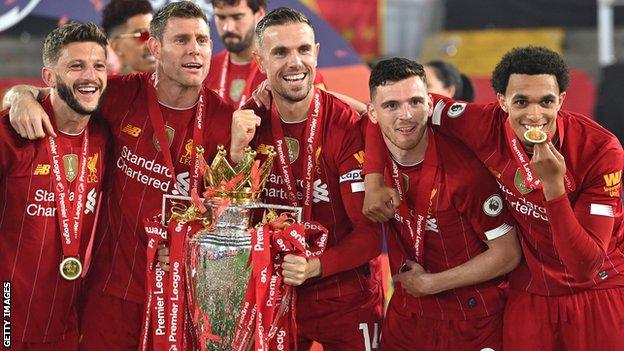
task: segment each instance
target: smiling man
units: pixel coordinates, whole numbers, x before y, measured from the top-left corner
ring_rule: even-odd
[[[0,112],[0,217],[0,262],[4,268],[0,273],[4,285],[5,299],[8,291],[11,310],[9,321],[9,348],[13,350],[76,350],[78,346],[78,301],[91,252],[86,245],[92,237],[105,165],[108,134],[100,121],[90,121],[91,115],[99,106],[107,86],[106,65],[106,36],[93,24],[71,23],[52,31],[44,40],[42,79],[50,89],[50,95],[42,101],[43,109],[49,114],[58,137],[47,137],[40,142],[21,139],[8,124],[7,111]]]
[[[621,192],[621,176],[624,163],[624,152],[620,143],[612,134],[585,116],[561,110],[569,80],[568,70],[562,58],[547,48],[530,46],[511,50],[503,57],[492,74],[492,86],[497,93],[498,103],[485,105],[467,104],[435,95],[431,121],[435,131],[458,138],[485,164],[496,179],[519,226],[524,259],[510,277],[510,290],[504,318],[504,350],[616,350],[624,348],[624,231]],[[374,205],[365,207],[365,211],[377,220],[390,217],[398,200],[386,189],[377,192],[380,181],[367,179]],[[383,155],[379,153],[379,132],[369,134],[367,147],[370,170],[382,170]],[[540,130],[550,136],[549,140],[535,144],[524,136],[531,129]]]
[[[111,48],[119,60],[119,74],[125,74],[135,72],[150,72],[154,70],[155,66],[155,59],[147,45],[147,41],[149,38],[149,25],[152,18],[152,6],[148,0],[113,0],[103,10],[102,26],[109,38]]]
[[[111,126],[114,144],[109,183],[98,229],[98,239],[94,247],[96,251],[90,283],[82,318],[83,339],[80,346],[84,350],[116,350],[137,349],[145,299],[146,238],[142,222],[144,218],[151,217],[160,207],[163,194],[189,195],[191,188],[200,182],[193,175],[193,145],[204,145],[207,160],[215,155],[218,144],[229,145],[231,120],[233,111],[217,94],[202,85],[209,70],[212,44],[206,16],[198,6],[188,0],[166,4],[155,14],[150,26],[151,35],[148,45],[156,60],[155,74],[143,73],[109,78],[109,89],[99,113]],[[11,115],[18,119],[32,115],[44,120],[48,119],[30,93],[22,94],[17,93],[8,97],[12,104]]]
[[[273,105],[266,109],[258,107],[254,101],[247,103],[256,111],[244,110],[235,112],[232,129],[232,155],[234,159],[248,143],[261,151],[266,145],[275,145],[279,155],[265,189],[265,202],[303,207],[305,222],[319,223],[329,230],[326,249],[319,258],[308,258],[287,254],[282,265],[284,282],[297,287],[297,316],[298,350],[309,350],[313,341],[319,342],[326,351],[338,350],[369,351],[378,348],[378,335],[382,312],[381,286],[378,267],[375,260],[381,249],[381,237],[379,229],[366,223],[361,213],[363,194],[361,171],[363,141],[357,113],[340,100],[313,86],[319,49],[310,20],[297,11],[286,8],[277,8],[265,16],[256,27],[257,60],[261,71],[266,74],[272,93]],[[306,238],[311,242],[316,238]]]
[[[370,119],[381,128],[386,148],[386,179],[402,196],[401,208],[387,226],[386,235],[390,263],[395,289],[385,317],[381,340],[381,350],[500,350],[502,346],[503,309],[505,300],[504,293],[500,286],[504,281],[503,275],[515,268],[520,261],[521,251],[516,236],[513,220],[503,204],[502,197],[494,179],[489,178],[487,169],[458,142],[434,132],[426,123],[434,105],[427,93],[426,76],[422,65],[403,57],[380,61],[372,70],[369,84],[371,96]]]
[[[251,55],[255,49],[254,31],[259,21],[266,15],[266,0],[212,0],[215,12],[215,23],[218,34],[225,48],[224,50],[214,55],[211,64],[212,68],[206,80],[205,84],[216,92],[229,103],[237,108],[243,105],[250,97],[254,89],[266,79]],[[317,72],[314,82],[317,87],[325,88],[322,76]]]

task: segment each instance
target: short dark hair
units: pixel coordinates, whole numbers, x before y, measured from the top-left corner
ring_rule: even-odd
[[[62,49],[68,44],[76,42],[94,42],[100,45],[106,54],[106,49],[108,42],[106,36],[100,28],[93,23],[82,24],[82,23],[71,22],[55,29],[50,32],[45,38],[43,46],[42,55],[44,65],[48,67],[56,63],[60,56]]]
[[[512,74],[521,74],[534,75],[545,74],[555,76],[561,93],[566,91],[569,84],[569,72],[566,64],[561,56],[557,53],[547,48],[539,46],[528,46],[515,48],[505,54],[494,70],[492,75],[491,82],[493,88],[496,93],[505,94],[509,79]]]
[[[247,5],[252,11],[254,13],[258,12],[262,8],[266,9],[266,0],[246,0]],[[228,6],[237,6],[241,0],[211,0],[211,4],[215,7]]]
[[[144,14],[149,14],[153,12],[152,4],[147,0],[113,0],[103,9],[102,26],[107,36],[110,36],[112,31],[126,23],[128,19],[134,16]]]
[[[310,20],[300,12],[296,10],[284,7],[280,7],[273,10],[266,14],[266,16],[260,20],[255,29],[256,39],[258,44],[262,44],[263,34],[267,27],[295,23],[304,23],[314,29]]]
[[[162,40],[162,36],[167,23],[170,18],[201,18],[208,24],[208,20],[205,14],[199,6],[190,1],[181,1],[179,2],[173,2],[166,5],[159,9],[155,14],[150,24],[150,29],[151,35],[161,40]]]
[[[457,99],[462,93],[463,89],[463,85],[462,78],[460,73],[457,69],[452,63],[440,60],[434,60],[424,64],[426,66],[431,67],[435,73],[436,77],[443,83],[444,88],[455,87],[455,93],[453,98]]]
[[[369,80],[369,87],[371,100],[374,97],[376,88],[380,86],[384,86],[389,83],[395,83],[411,77],[418,76],[423,80],[423,83],[426,82],[426,78],[423,66],[415,61],[405,58],[396,57],[394,58],[386,59],[378,62],[373,68]]]

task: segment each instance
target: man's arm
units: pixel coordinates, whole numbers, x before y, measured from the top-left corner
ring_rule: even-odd
[[[393,276],[393,280],[400,283],[405,290],[415,297],[430,295],[457,288],[477,284],[489,280],[507,273],[514,269],[519,264],[521,257],[521,249],[517,239],[515,228],[511,227],[507,233],[495,239],[485,242],[489,249],[460,265],[438,273],[428,273],[417,263],[409,261],[408,265],[409,270]]]
[[[328,162],[335,162],[339,177],[346,180],[340,182],[340,195],[349,220],[353,226],[353,230],[344,236],[341,240],[331,247],[326,249],[320,257],[307,260],[300,257],[291,257],[287,261],[297,261],[283,265],[285,282],[294,285],[300,285],[307,279],[320,276],[325,277],[361,266],[380,254],[382,243],[381,231],[379,226],[369,222],[363,217],[361,212],[363,197],[362,181],[355,176],[360,169],[360,165],[355,156],[361,154],[362,148],[362,136],[358,123],[358,117],[348,119],[355,122],[351,125],[340,129],[345,131],[344,138],[335,137],[336,141],[340,140],[340,146],[334,148],[339,151],[336,155],[327,155]],[[348,219],[337,218],[338,226]],[[347,112],[354,115],[353,111]]]
[[[603,156],[595,164],[587,167],[593,170],[593,179],[589,179],[587,186],[572,205],[563,185],[563,177],[566,167],[562,155],[553,147],[546,145],[536,149],[541,154],[533,156],[540,158],[532,166],[542,182],[544,189],[546,211],[552,234],[554,244],[563,263],[574,279],[580,282],[587,281],[595,277],[599,272],[608,253],[608,249],[613,233],[617,212],[621,210],[621,175],[623,164],[624,153],[619,145],[609,150],[605,150]]]
[[[329,93],[333,95],[341,100],[346,103],[357,112],[360,116],[365,114],[367,111],[367,105],[364,103],[356,99],[346,95],[333,91],[326,91]]]
[[[400,198],[394,188],[390,187],[385,184],[383,175],[387,148],[380,129],[376,123],[369,121],[366,128],[365,162],[363,169],[365,176],[365,196],[362,211],[365,216],[370,220],[374,222],[384,222],[392,218],[400,203]]]
[[[38,100],[49,94],[51,88],[39,88],[28,85],[18,85],[11,88],[4,96],[2,109],[10,108],[9,116],[11,125],[22,138],[26,138],[31,140],[43,138],[46,134],[56,137],[56,136],[49,117],[42,107]]]

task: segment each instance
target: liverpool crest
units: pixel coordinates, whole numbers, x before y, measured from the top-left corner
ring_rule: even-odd
[[[522,173],[519,168],[516,171],[514,178],[514,184],[517,190],[523,195],[530,193],[533,190],[525,186],[525,184],[524,177]]]
[[[87,167],[89,172],[87,178],[87,183],[96,183],[98,180],[97,171],[97,167],[98,163],[99,153],[95,153],[93,156],[88,158],[88,162]]]

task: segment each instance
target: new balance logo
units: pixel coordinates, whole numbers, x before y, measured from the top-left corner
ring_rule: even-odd
[[[321,184],[321,180],[318,179],[314,181],[313,186],[313,202],[316,203],[323,201],[326,202],[330,202],[329,196],[328,185],[326,184]]]
[[[142,130],[139,128],[135,126],[128,124],[122,128],[122,132],[132,136],[137,137],[139,136]]]
[[[33,174],[36,175],[48,175],[50,172],[50,165],[48,164],[38,164],[35,169]]]

